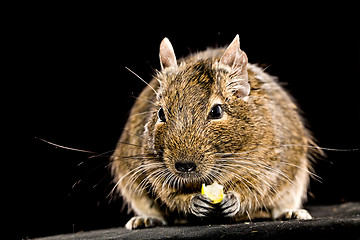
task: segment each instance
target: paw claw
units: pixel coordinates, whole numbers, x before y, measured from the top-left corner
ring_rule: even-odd
[[[238,199],[234,193],[232,192],[230,192],[226,194],[219,207],[221,212],[224,217],[231,217],[235,215],[240,209],[240,203]]]
[[[198,217],[206,217],[210,215],[214,211],[214,207],[209,198],[204,195],[200,194],[196,194],[191,200],[190,205],[190,209],[192,213]]]

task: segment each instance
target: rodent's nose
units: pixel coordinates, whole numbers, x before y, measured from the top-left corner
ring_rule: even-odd
[[[196,164],[192,162],[177,162],[176,164],[175,162],[175,167],[178,171],[183,172],[191,172],[196,170]]]

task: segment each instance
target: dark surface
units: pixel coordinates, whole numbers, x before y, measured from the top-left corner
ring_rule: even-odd
[[[96,239],[144,239],[148,240],[155,239],[248,239],[300,239],[304,240],[311,239],[360,239],[360,203],[345,203],[340,205],[314,206],[308,208],[309,212],[313,215],[314,219],[310,220],[268,221],[238,223],[240,224],[218,225],[190,226],[182,226],[160,227],[150,229],[134,230],[130,231],[123,228],[116,228],[71,234],[59,235],[41,239],[44,240],[51,240]]]

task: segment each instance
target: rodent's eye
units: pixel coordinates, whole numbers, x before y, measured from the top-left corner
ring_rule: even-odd
[[[223,114],[223,110],[221,105],[219,104],[215,104],[217,105],[214,105],[210,111],[209,116],[208,114],[208,119],[218,119],[222,118]]]
[[[157,113],[158,117],[159,118],[161,122],[166,122],[166,118],[162,107],[161,106]]]

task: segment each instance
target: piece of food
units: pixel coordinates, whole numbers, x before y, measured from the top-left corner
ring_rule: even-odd
[[[212,185],[208,185],[202,184],[201,194],[203,194],[207,196],[212,202],[214,204],[220,203],[224,197],[223,186],[219,184],[216,182],[215,181]]]

